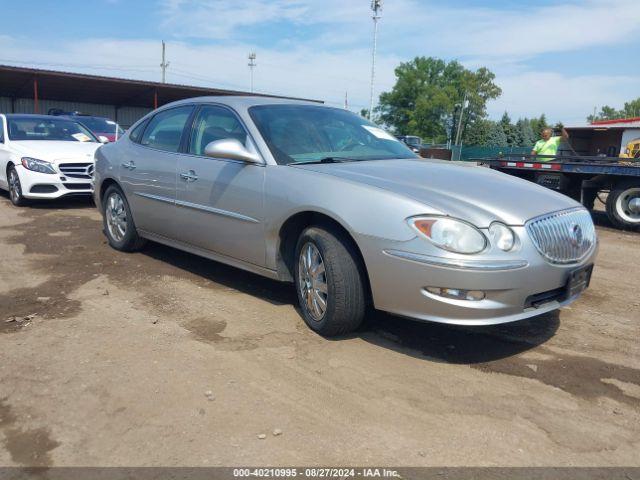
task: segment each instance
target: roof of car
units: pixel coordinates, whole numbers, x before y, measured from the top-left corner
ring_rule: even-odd
[[[310,101],[276,98],[253,96],[205,96],[201,97],[195,97],[178,101],[165,105],[177,105],[195,103],[200,103],[213,102],[227,105],[233,108],[248,108],[253,106],[264,105],[289,104],[320,106],[324,106],[322,103]]]
[[[33,119],[50,120],[56,118],[62,118],[67,120],[71,119],[63,116],[46,115],[40,114],[34,114],[12,113],[2,114],[7,118],[14,118]]]

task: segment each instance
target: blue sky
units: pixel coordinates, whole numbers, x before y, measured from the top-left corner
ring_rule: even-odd
[[[324,99],[331,104],[342,104],[347,91],[350,105],[355,110],[368,105],[372,25],[368,0],[160,0],[28,1],[0,0],[3,28],[0,34],[0,63],[155,80],[160,78],[160,40],[166,40],[170,65],[167,75],[168,82],[245,89],[249,89],[248,52],[257,52],[255,83],[257,91]],[[489,114],[496,119],[506,110],[515,118],[546,113],[550,120],[576,124],[603,104],[621,107],[625,100],[640,97],[640,64],[637,60],[640,35],[640,0],[439,1],[409,0],[385,0],[380,26],[376,93],[392,88],[394,81],[393,67],[418,55],[457,59],[470,68],[486,66],[495,72],[504,95],[489,105]]]

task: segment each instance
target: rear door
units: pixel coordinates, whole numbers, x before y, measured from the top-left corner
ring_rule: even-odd
[[[265,167],[235,160],[212,158],[204,155],[205,146],[212,141],[233,138],[238,140],[251,150],[255,151],[252,141],[235,112],[226,107],[215,105],[202,105],[195,116],[191,134],[187,143],[185,154],[181,155],[178,163],[177,190],[177,226],[180,240],[195,246],[263,267],[265,260],[265,246],[263,216],[263,194]]]
[[[130,141],[120,165],[120,180],[132,210],[132,215],[138,229],[170,237],[173,231],[174,224],[176,192],[176,173],[181,142],[194,107],[190,105],[162,110],[149,120],[138,141]]]

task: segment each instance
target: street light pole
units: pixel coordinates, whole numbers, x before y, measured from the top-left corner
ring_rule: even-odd
[[[254,67],[257,65],[255,61],[256,59],[256,52],[251,52],[248,57],[249,61],[248,65],[250,68],[250,90],[252,94],[254,91]]]
[[[382,9],[383,0],[371,0],[371,9],[373,12],[373,17],[372,15],[374,26],[373,36],[372,57],[371,82],[370,91],[370,101],[368,114],[368,118],[371,120],[374,100],[375,69],[376,56],[377,44],[377,36],[378,20],[381,18],[380,13]]]
[[[164,41],[162,41],[162,63],[160,64],[162,71],[162,83],[166,83],[166,70],[170,63],[171,62],[166,62],[166,46]]]

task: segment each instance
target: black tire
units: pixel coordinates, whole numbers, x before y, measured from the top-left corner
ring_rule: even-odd
[[[354,330],[362,323],[366,309],[366,291],[363,269],[353,246],[342,234],[321,226],[312,226],[303,231],[297,242],[293,266],[295,283],[299,303],[305,323],[314,331],[324,336],[333,336],[345,334]],[[305,281],[304,266],[300,266],[303,249],[307,249],[310,244],[319,252],[320,260],[324,266],[324,280],[326,285],[325,310],[319,319],[316,312],[307,302],[308,297],[305,293],[311,288]],[[322,297],[322,292],[315,291]]]
[[[139,236],[135,226],[129,205],[125,195],[119,187],[115,185],[111,185],[107,189],[104,195],[102,204],[103,210],[103,228],[106,236],[111,247],[117,250],[127,252],[132,252],[140,249],[147,241]],[[117,230],[117,225],[110,223],[110,219],[114,219],[113,215],[120,219],[119,224],[124,225],[124,231],[120,236],[121,230]],[[122,201],[121,209],[115,209],[110,206],[112,197],[115,203],[117,197]],[[115,213],[116,211],[124,213],[124,219]]]
[[[628,206],[629,194],[636,198],[640,197],[640,182],[632,180],[630,181],[624,181],[617,183],[609,193],[606,204],[606,212],[609,219],[614,226],[620,229],[632,229],[640,227],[640,212],[634,212],[624,208]]]
[[[16,169],[12,164],[7,171],[7,180],[9,188],[9,198],[13,205],[19,207],[27,205],[28,201],[23,195],[21,183]]]

